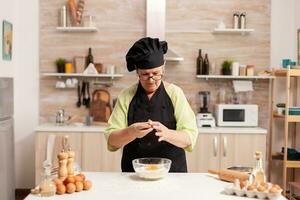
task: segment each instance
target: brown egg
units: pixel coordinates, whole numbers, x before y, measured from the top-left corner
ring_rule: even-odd
[[[52,181],[56,184],[54,185],[58,185],[63,184],[63,181],[61,179],[57,178],[56,178]]]
[[[82,176],[78,175],[76,175],[75,177],[74,175],[75,182],[83,182],[83,180]]]
[[[75,179],[74,176],[70,175],[64,180],[64,184],[67,185],[69,183],[75,183]]]
[[[266,188],[268,188],[268,183],[264,182],[262,182],[261,181],[260,186],[262,186]]]
[[[278,189],[279,190],[282,188],[277,184],[273,184],[272,187],[274,187]]]
[[[83,190],[83,183],[81,182],[75,182],[76,190],[76,192],[79,192]]]
[[[83,173],[79,173],[81,174],[76,175],[82,177],[82,179],[84,182],[86,178],[84,174]]]
[[[279,191],[276,187],[272,187],[269,191],[271,193],[278,193]]]
[[[66,185],[66,189],[67,193],[69,193],[70,194],[75,192],[76,191],[76,187],[74,183],[69,183]]]
[[[257,187],[254,185],[249,185],[247,188],[248,191],[252,191]]]
[[[65,185],[61,184],[58,184],[56,187],[56,193],[60,195],[65,194],[66,193],[66,189]]]
[[[85,190],[89,190],[92,186],[92,183],[91,182],[87,180],[88,181],[84,181],[83,186],[84,191]]]
[[[262,192],[263,192],[267,189],[263,186],[261,184],[257,189],[257,191]]]
[[[246,186],[246,182],[244,181],[240,181],[240,188],[242,189]]]

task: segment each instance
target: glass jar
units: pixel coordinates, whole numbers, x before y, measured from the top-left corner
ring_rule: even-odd
[[[95,16],[91,15],[84,15],[83,18],[83,26],[86,27],[94,27],[96,26],[95,21]]]
[[[52,181],[51,172],[51,166],[47,166],[46,168],[45,166],[45,171],[43,175],[43,179],[41,183],[39,184],[40,192],[40,196],[44,197],[48,197],[53,196],[56,194],[56,186],[54,182]]]

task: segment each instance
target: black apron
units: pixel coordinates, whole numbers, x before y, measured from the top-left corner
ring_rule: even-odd
[[[182,148],[177,147],[174,145],[164,141],[158,142],[158,136],[155,135],[155,129],[142,138],[137,138],[131,142],[124,146],[123,150],[121,166],[122,168],[122,172],[134,172],[132,164],[132,160],[137,158],[150,157],[156,157],[167,158],[173,161],[169,172],[187,172],[187,168],[185,152]],[[150,119],[153,121],[158,121],[166,126],[167,128],[175,130],[176,128],[176,120],[174,114],[174,108],[171,100],[166,91],[162,82],[159,87],[155,92],[150,101],[145,91],[139,82],[139,84],[136,93],[131,102],[129,106],[128,115],[128,126],[134,123],[139,122],[146,122]]]

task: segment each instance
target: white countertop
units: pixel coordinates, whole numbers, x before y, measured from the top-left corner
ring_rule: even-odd
[[[40,132],[88,132],[103,133],[105,130],[107,126],[103,125],[99,125],[87,126],[83,125],[83,126],[70,125],[66,125],[60,126],[62,125],[47,124],[43,124],[36,127],[35,131]],[[221,134],[219,133],[232,134],[267,134],[267,130],[259,127],[217,127],[213,128],[207,127],[200,127],[199,129],[198,127],[199,133],[199,134],[210,133]]]
[[[224,188],[232,183],[223,182],[218,180],[213,176],[201,173],[169,173],[165,178],[154,181],[147,181],[140,179],[133,173],[115,173],[96,172],[92,173],[85,173],[88,180],[91,180],[93,185],[92,189],[88,191],[84,191],[77,193],[61,195],[57,195],[53,197],[40,197],[29,195],[24,200],[97,200],[101,199],[108,200],[119,200],[123,199],[138,200],[166,200],[170,199],[175,200],[182,200],[186,199],[190,200],[194,199],[209,200],[246,200],[251,198],[226,195],[223,192]],[[278,200],[283,200],[285,199],[282,195]]]

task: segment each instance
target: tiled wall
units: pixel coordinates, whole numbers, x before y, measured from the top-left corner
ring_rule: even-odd
[[[217,102],[218,93],[222,88],[232,92],[232,82],[227,80],[200,80],[195,78],[196,60],[199,48],[209,55],[210,61],[216,64],[216,70],[219,74],[221,62],[225,59],[229,58],[237,60],[242,64],[255,64],[257,69],[269,69],[270,57],[270,0],[228,0],[224,1],[214,0],[166,0],[166,39],[169,43],[169,47],[180,55],[184,57],[184,61],[177,63],[167,63],[165,80],[176,84],[182,88],[196,112],[199,108],[197,96],[198,91],[205,90],[211,91],[211,106]],[[95,33],[62,33],[56,31],[59,9],[64,4],[66,0],[40,0],[40,72],[56,72],[54,60],[59,57],[71,59],[75,56],[82,56],[87,54],[87,48],[92,47],[95,62],[111,63],[117,66],[117,72],[126,75],[122,78],[117,80],[113,87],[108,88],[114,99],[122,89],[138,80],[134,72],[130,73],[126,71],[125,58],[126,52],[137,39],[145,36],[146,20],[146,0],[140,0],[90,0],[86,1],[86,10],[91,14],[95,15],[97,26],[99,31]],[[49,78],[41,76],[40,89],[40,123],[53,121],[57,109],[63,107],[69,115],[75,115],[85,116],[88,112],[84,107],[79,108],[75,106],[77,99],[76,89],[70,90],[55,89],[56,78]],[[255,29],[253,33],[246,35],[231,35],[213,34],[212,30],[217,27],[221,20],[229,27],[231,26],[232,14],[236,11],[245,11],[247,15],[247,27]],[[268,128],[269,81],[265,80],[254,81],[254,90],[251,102],[259,105],[259,125]]]

